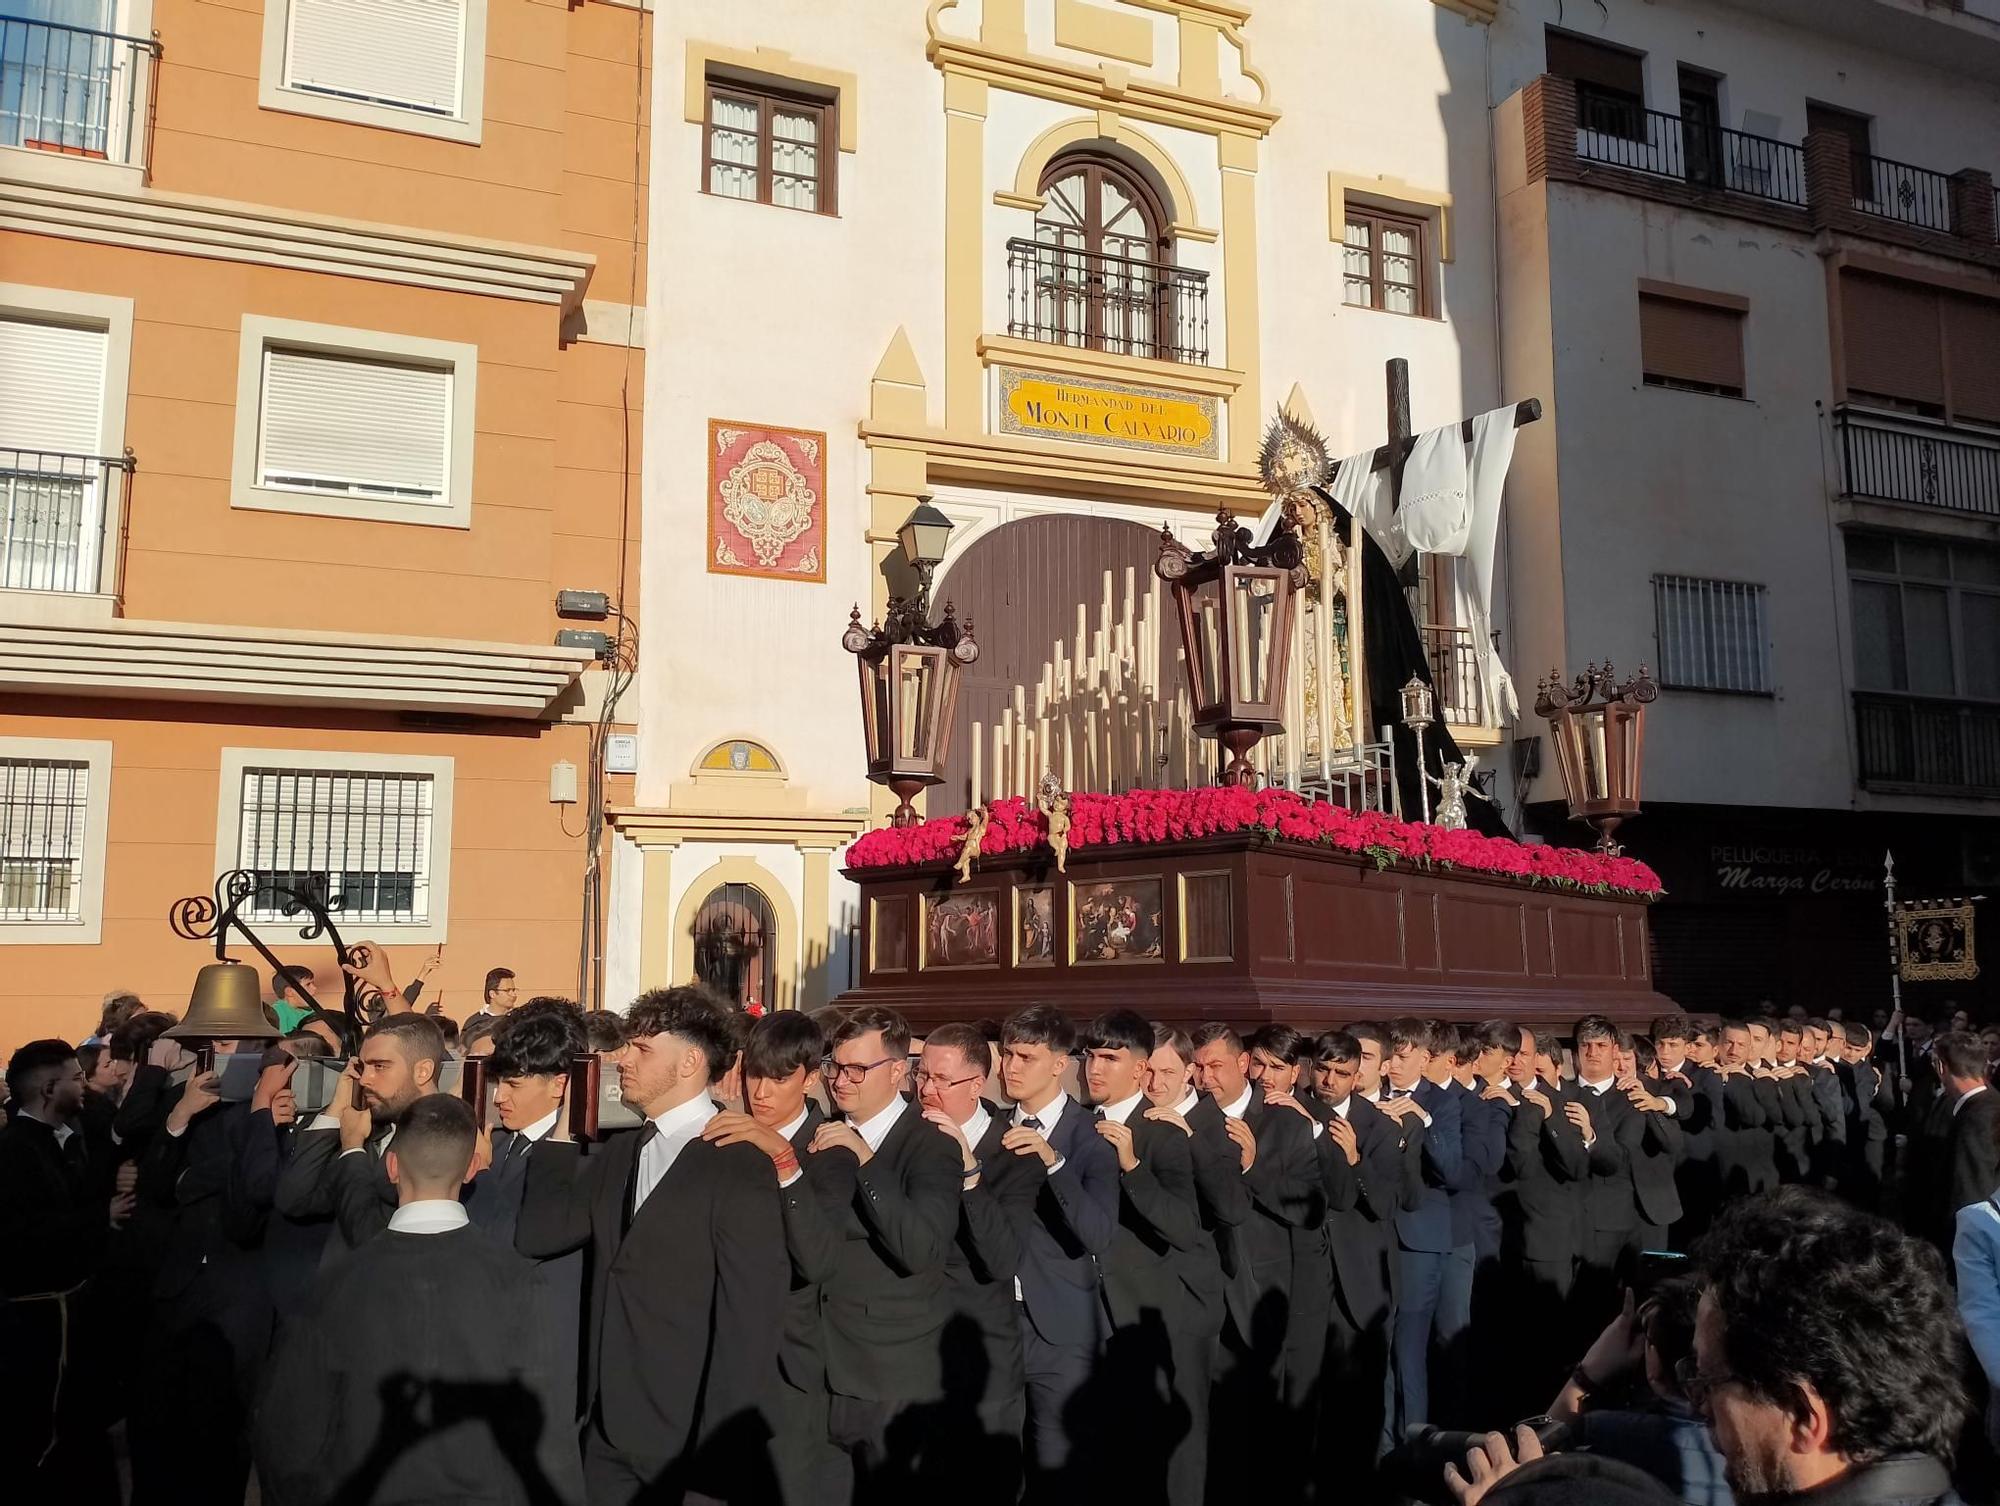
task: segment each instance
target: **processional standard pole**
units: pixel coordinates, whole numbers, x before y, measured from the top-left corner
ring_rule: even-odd
[[[1887,918],[1891,969],[1892,1007],[1890,1023],[1897,1031],[1899,1072],[1898,1103],[1906,1101],[1910,1086],[1908,1069],[1906,1024],[1903,1019],[1900,994],[1901,954],[1900,931],[1896,920],[1895,881],[1893,852],[1885,850],[1884,869],[1885,911]]]

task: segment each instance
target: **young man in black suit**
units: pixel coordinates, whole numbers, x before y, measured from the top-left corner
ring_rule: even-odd
[[[958,1223],[962,1172],[958,1150],[900,1094],[908,1078],[910,1030],[900,1014],[867,1006],[850,1012],[832,1031],[824,1073],[830,1097],[843,1118],[817,1126],[803,1184],[786,1188],[796,1199],[787,1209],[787,1226],[821,1280],[822,1342],[827,1365],[830,1441],[852,1458],[856,1497],[863,1502],[909,1500],[916,1487],[908,1469],[922,1442],[916,1421],[944,1392],[942,1337],[950,1313],[944,1269]]]
[[[1680,1120],[1684,1101],[1692,1103],[1691,1089],[1661,1081],[1650,1046],[1625,1035],[1619,1045],[1617,1089],[1639,1114],[1643,1130],[1632,1158],[1632,1173],[1638,1221],[1627,1243],[1628,1268],[1642,1250],[1667,1250],[1670,1230],[1683,1216],[1675,1173],[1685,1143]]]
[[[1027,1228],[1017,1282],[1027,1394],[1026,1453],[1029,1501],[1069,1499],[1075,1482],[1064,1478],[1079,1439],[1073,1436],[1071,1401],[1090,1378],[1105,1335],[1097,1263],[1110,1249],[1117,1225],[1119,1190],[1117,1158],[1110,1145],[1095,1133],[1089,1113],[1066,1094],[1061,1083],[1078,1038],[1068,1017],[1051,1006],[1036,1005],[1016,1012],[1003,1023],[1000,1047],[1002,1087],[1015,1107],[1001,1145],[1007,1153],[1038,1158],[1048,1172]]]
[[[114,1504],[120,1499],[105,1432],[105,1375],[94,1335],[99,1294],[90,1283],[134,1208],[131,1192],[114,1194],[110,1174],[94,1165],[80,1124],[85,1078],[72,1046],[61,1040],[33,1040],[15,1051],[7,1064],[8,1113],[0,1135],[0,1312],[0,1449],[9,1484],[22,1499]]]
[[[1250,1057],[1240,1036],[1227,1024],[1208,1022],[1192,1033],[1197,1083],[1226,1118],[1226,1131],[1245,1153],[1244,1181],[1251,1200],[1251,1213],[1230,1235],[1222,1366],[1214,1396],[1210,1458],[1225,1458],[1249,1436],[1278,1427],[1287,1443],[1270,1458],[1271,1471],[1262,1482],[1277,1499],[1302,1498],[1310,1468],[1319,1409],[1318,1389],[1331,1297],[1325,1234],[1326,1199],[1309,1116],[1295,1105],[1269,1105],[1249,1076]]]
[[[627,1010],[627,1040],[617,1063],[623,1100],[646,1118],[638,1131],[613,1136],[587,1154],[568,1140],[566,1119],[531,1156],[516,1232],[516,1250],[540,1260],[588,1247],[590,1305],[583,1414],[585,1488],[592,1506],[700,1495],[731,1501],[764,1499],[774,1493],[768,1418],[790,1273],[771,1159],[750,1145],[718,1146],[699,1137],[717,1110],[709,1094],[730,1063],[734,1044],[724,1005],[704,988],[681,987],[643,993]]]
[[[1321,1387],[1321,1480],[1325,1484],[1356,1469],[1374,1454],[1383,1430],[1390,1357],[1390,1326],[1394,1303],[1395,1217],[1402,1200],[1403,1162],[1396,1125],[1356,1091],[1360,1068],[1361,1043],[1346,1031],[1322,1033],[1313,1044],[1314,1095],[1327,1114],[1317,1146],[1326,1192],[1332,1287]]]
[[[399,1200],[384,1232],[325,1274],[312,1301],[288,1328],[274,1363],[258,1420],[258,1459],[264,1499],[280,1506],[328,1506],[347,1501],[476,1501],[519,1506],[550,1501],[573,1506],[582,1499],[562,1457],[572,1444],[543,1327],[510,1321],[533,1304],[530,1271],[471,1222],[459,1195],[473,1159],[476,1132],[471,1108],[455,1096],[431,1095],[410,1107],[384,1160]]]
[[[1117,1156],[1120,1175],[1118,1221],[1111,1247],[1099,1261],[1104,1307],[1110,1330],[1101,1392],[1108,1402],[1100,1420],[1115,1436],[1156,1440],[1140,1475],[1131,1461],[1114,1464],[1099,1480],[1175,1506],[1197,1506],[1204,1493],[1211,1349],[1221,1323],[1222,1279],[1213,1244],[1202,1228],[1189,1136],[1145,1116],[1145,1091],[1154,1036],[1152,1024],[1131,1010],[1099,1015],[1083,1033],[1085,1086],[1094,1102],[1095,1130]]]
[[[952,1497],[982,1506],[1014,1506],[1020,1497],[1026,1401],[1021,1322],[1014,1290],[1026,1235],[1047,1171],[1038,1157],[1012,1154],[1003,1145],[1011,1120],[989,1107],[983,1096],[994,1058],[987,1039],[974,1025],[948,1024],[928,1032],[916,1081],[923,1116],[958,1147],[962,1180],[958,1226],[945,1262],[951,1316],[943,1338],[945,1408],[940,1425],[951,1467],[947,1482]]]
[[[292,1158],[280,1174],[276,1190],[276,1210],[293,1219],[333,1218],[323,1257],[323,1267],[381,1232],[396,1204],[395,1191],[386,1174],[384,1156],[394,1137],[397,1120],[420,1098],[437,1092],[437,1077],[446,1054],[442,1032],[432,1019],[412,1012],[383,1016],[364,1033],[345,1080],[337,1086],[334,1102],[292,1141]]]
[[[469,1184],[466,1201],[472,1224],[512,1253],[530,1161],[544,1152],[566,1110],[571,1063],[589,1051],[582,1012],[567,1000],[535,999],[501,1016],[493,1032],[489,1068],[494,1110],[502,1124],[483,1149],[484,1166]],[[549,1391],[555,1401],[563,1445],[559,1458],[559,1482],[574,1482],[569,1494],[582,1494],[581,1458],[576,1426],[581,1350],[583,1252],[575,1250],[552,1259],[536,1261],[517,1254],[528,1276],[529,1306],[520,1316],[539,1330],[542,1351],[551,1357]]]
[[[1470,1267],[1472,1256],[1469,1229],[1462,1241],[1452,1215],[1451,1194],[1464,1177],[1463,1096],[1433,1079],[1432,1032],[1424,1020],[1401,1016],[1387,1023],[1381,1110],[1396,1122],[1405,1158],[1404,1204],[1398,1216],[1398,1302],[1393,1328],[1397,1437],[1409,1427],[1430,1421],[1431,1351],[1451,1336],[1449,1328],[1440,1333],[1448,1266]]]
[[[1724,1202],[1777,1187],[1778,1174],[1771,1116],[1776,1107],[1775,1093],[1759,1093],[1759,1088],[1770,1088],[1753,1075],[1756,1069],[1748,1022],[1736,1019],[1722,1020],[1716,1072],[1720,1080],[1723,1102],[1722,1131],[1717,1140],[1718,1196]]]
[[[1959,1209],[1992,1197],[2000,1183],[2000,1145],[1995,1129],[2000,1126],[2000,1098],[1986,1084],[1987,1056],[1983,1041],[1970,1031],[1949,1031],[1935,1038],[1933,1052],[1942,1086],[1939,1111],[1945,1124],[1943,1165],[1938,1198],[1928,1210],[1930,1238],[1950,1257]]]
[[[1879,1206],[1886,1161],[1888,1111],[1890,1103],[1885,1075],[1872,1059],[1875,1041],[1869,1027],[1857,1021],[1835,1026],[1834,1031],[1844,1037],[1840,1072],[1849,1115],[1845,1164],[1839,1189],[1849,1200],[1871,1211]]]
[[[786,1502],[841,1501],[848,1495],[851,1469],[845,1455],[828,1440],[828,1398],[821,1318],[820,1254],[789,1216],[785,1231],[792,1276],[777,1361],[783,1384],[774,1391],[773,1456],[782,1497]],[[741,1076],[746,1112],[719,1112],[704,1129],[703,1138],[719,1144],[752,1143],[785,1169],[782,1175],[796,1179],[824,1117],[807,1093],[827,1051],[824,1034],[809,1015],[782,1009],[756,1019],[743,1038]],[[791,1185],[780,1188],[781,1207],[789,1213],[810,1190]]]
[[[1606,1017],[1593,1015],[1579,1020],[1573,1036],[1578,1078],[1563,1111],[1581,1133],[1586,1153],[1586,1175],[1581,1183],[1578,1216],[1578,1267],[1572,1302],[1573,1336],[1583,1345],[1619,1310],[1621,1281],[1629,1269],[1627,1251],[1640,1220],[1633,1169],[1646,1130],[1641,1113],[1617,1086],[1620,1031]]]
[[[1202,1222],[1215,1248],[1226,1283],[1229,1273],[1227,1231],[1241,1225],[1249,1215],[1251,1201],[1243,1182],[1242,1151],[1225,1127],[1228,1122],[1211,1098],[1200,1093],[1195,1085],[1194,1044],[1186,1032],[1169,1026],[1154,1026],[1154,1051],[1149,1059],[1146,1094],[1151,1106],[1145,1111],[1147,1119],[1171,1124],[1189,1137]]]

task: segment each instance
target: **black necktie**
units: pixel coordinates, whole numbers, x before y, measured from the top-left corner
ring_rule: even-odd
[[[633,1165],[625,1192],[621,1233],[628,1230],[639,1206],[638,1193],[643,1156],[650,1144],[659,1137],[658,1124],[648,1118],[638,1133]]]
[[[1094,1112],[1094,1117],[1098,1122],[1102,1122],[1108,1117],[1106,1109],[1100,1106]]]
[[[1039,1133],[1043,1127],[1038,1117],[1031,1115],[1024,1118],[1021,1122],[1021,1127]]]

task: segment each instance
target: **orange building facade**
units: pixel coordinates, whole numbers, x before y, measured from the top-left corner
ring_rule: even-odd
[[[266,7],[173,0],[53,0],[1,24],[0,297],[0,1052],[40,1035],[84,1036],[114,988],[178,1012],[204,950],[169,931],[169,907],[234,866],[332,893],[345,939],[386,943],[401,978],[442,946],[434,989],[457,1018],[474,1011],[488,967],[512,967],[523,993],[577,994],[592,945],[585,922],[591,803],[629,800],[618,730],[637,721],[636,692],[603,709],[637,613],[649,14],[626,4],[429,0],[383,12],[338,0],[266,0]],[[286,959],[330,971],[331,956],[266,907],[258,932]],[[609,611],[557,614],[564,590],[602,593]],[[557,645],[563,628],[605,633],[613,648]]]

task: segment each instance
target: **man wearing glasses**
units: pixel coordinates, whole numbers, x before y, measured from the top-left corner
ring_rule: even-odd
[[[908,1076],[909,1027],[900,1014],[867,1006],[852,1012],[835,1028],[822,1072],[830,1097],[842,1118],[819,1125],[812,1139],[806,1177],[819,1195],[802,1201],[793,1223],[820,1223],[823,1341],[830,1397],[828,1437],[853,1459],[857,1497],[866,1500],[895,1499],[901,1482],[894,1481],[918,1442],[896,1426],[900,1416],[943,1395],[941,1336],[949,1314],[944,1267],[958,1224],[962,1170],[959,1150],[900,1095]],[[809,1246],[816,1236],[808,1228],[797,1234]]]

